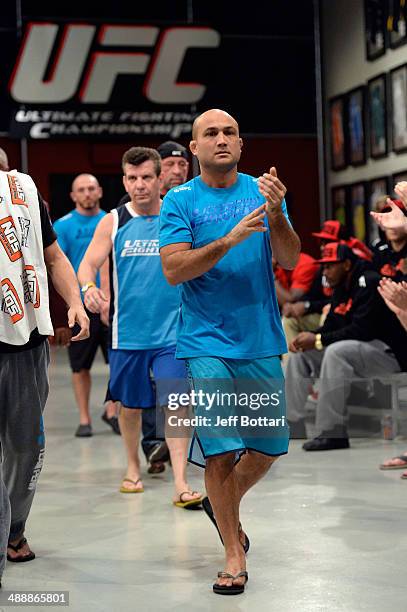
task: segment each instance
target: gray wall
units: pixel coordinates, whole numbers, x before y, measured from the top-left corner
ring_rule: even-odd
[[[407,153],[399,154],[389,152],[388,157],[376,160],[367,157],[366,165],[355,167],[350,166],[341,171],[330,171],[330,148],[328,118],[328,100],[337,95],[342,94],[354,88],[367,83],[368,80],[401,64],[407,62],[407,45],[394,49],[387,49],[386,54],[373,61],[366,61],[364,30],[364,13],[363,0],[321,0],[322,59],[323,67],[325,118],[325,156],[327,172],[328,194],[330,199],[330,188],[336,185],[351,183],[361,180],[370,180],[381,176],[388,175],[407,170]]]

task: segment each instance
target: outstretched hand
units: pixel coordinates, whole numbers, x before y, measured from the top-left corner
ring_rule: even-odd
[[[84,302],[86,307],[90,312],[95,313],[100,313],[103,309],[104,303],[109,302],[105,295],[103,291],[97,287],[90,287],[86,292],[84,296]]]
[[[396,184],[394,188],[395,193],[396,193],[405,206],[407,207],[407,181],[401,181]]]
[[[77,341],[82,340],[88,338],[90,334],[89,329],[90,322],[88,317],[81,303],[79,306],[74,306],[70,307],[67,314],[68,316],[68,325],[71,330],[77,322],[80,328],[79,332],[76,336],[72,336],[71,341]]]
[[[231,247],[243,241],[254,233],[259,232],[266,232],[267,228],[264,224],[265,212],[266,204],[263,204],[241,219],[239,223],[231,230],[227,236],[231,242]]]
[[[403,312],[407,314],[407,282],[396,283],[388,278],[382,278],[377,289],[388,307],[397,315],[403,314]]]
[[[391,208],[391,212],[381,213],[371,211],[371,215],[374,219],[381,229],[386,230],[407,228],[407,218],[402,211],[392,200],[388,198],[386,204]]]

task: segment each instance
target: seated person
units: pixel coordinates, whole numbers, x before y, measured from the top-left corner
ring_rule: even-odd
[[[403,281],[399,283],[396,283],[390,279],[385,278],[380,281],[379,291],[386,304],[396,315],[405,329],[407,330],[407,282]],[[380,469],[384,470],[403,469],[407,467],[407,451],[400,455],[387,460],[380,465]],[[401,478],[407,480],[407,470],[401,476]]]
[[[390,310],[395,313],[403,327],[407,330],[407,275],[400,282],[395,282],[388,278],[381,279],[378,289],[381,296]]]
[[[314,262],[314,272],[315,276],[310,289],[299,301],[293,302],[286,302],[282,309],[283,318],[282,322],[288,346],[292,342],[297,335],[302,331],[314,331],[319,328],[323,309],[330,301],[332,294],[332,290],[328,285],[325,278],[322,273],[322,268],[319,266],[315,266],[315,259]]]
[[[301,332],[290,345],[291,355],[286,368],[286,391],[287,413],[293,437],[305,437],[305,407],[310,381],[319,376],[319,394],[316,410],[316,425],[319,435],[303,445],[304,450],[311,451],[349,448],[346,420],[346,403],[352,378],[364,378],[407,370],[406,333],[395,315],[386,307],[377,290],[380,279],[378,273],[371,269],[371,265],[360,258],[345,243],[328,243],[325,247],[320,262],[323,267],[323,272],[333,290],[330,310],[323,325],[316,334],[311,332]]]
[[[391,278],[396,281],[401,280],[403,276],[407,274],[407,228],[403,226],[384,229],[385,241],[380,244],[376,249],[373,260],[373,265],[380,275]],[[391,201],[407,218],[407,211],[401,200],[388,200],[389,204]],[[393,211],[391,205],[387,204],[382,210],[381,216]]]
[[[318,238],[320,246],[321,252],[326,244],[332,242],[337,242],[342,241],[353,250],[360,258],[368,261],[372,260],[373,255],[369,248],[362,242],[350,234],[349,230],[337,220],[328,220],[324,222],[320,231],[312,233],[314,237]]]
[[[279,266],[273,257],[273,269],[275,280],[275,285],[278,302],[280,307],[287,303],[296,302],[308,292],[311,287],[316,274],[315,259],[304,253],[300,253],[298,261],[293,270],[286,270]]]
[[[304,295],[301,300],[297,300],[292,303],[285,303],[282,310],[283,317],[282,321],[288,346],[292,341],[301,331],[315,331],[322,323],[321,317],[325,306],[329,303],[332,293],[332,289],[328,286],[320,268],[314,278],[312,286],[308,294]],[[347,228],[337,220],[328,220],[323,223],[321,230],[311,234],[318,239],[321,251],[328,242],[332,242],[343,241],[359,255],[363,259],[370,261],[372,258],[372,253],[363,243],[351,235]]]
[[[407,330],[407,282],[403,280],[397,283],[389,278],[383,278],[378,289],[387,306],[396,314],[404,328]],[[382,230],[395,229],[399,230],[404,228],[407,233],[407,218],[401,208],[389,201],[389,211],[382,214],[372,214],[375,220]],[[407,451],[400,455],[387,460],[380,465],[380,469],[385,470],[403,469],[407,467]],[[395,190],[403,200],[403,202],[407,202],[407,182],[397,184]],[[401,478],[407,480],[407,470],[401,476]]]

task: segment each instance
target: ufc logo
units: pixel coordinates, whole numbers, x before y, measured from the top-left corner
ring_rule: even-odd
[[[16,261],[22,257],[21,247],[18,239],[15,226],[13,220],[14,219],[10,216],[0,220],[0,241],[4,248],[9,258],[12,262]]]
[[[32,303],[34,308],[39,308],[40,304],[40,295],[38,282],[34,267],[29,265],[25,266],[23,274],[21,276],[24,292],[24,303]]]
[[[118,74],[146,75],[142,92],[149,101],[161,104],[192,104],[198,102],[204,95],[207,87],[198,83],[183,83],[177,81],[188,48],[214,48],[220,45],[220,36],[217,31],[204,27],[177,27],[165,29],[160,33],[159,28],[150,26],[128,26],[104,25],[99,28],[90,24],[66,24],[56,53],[51,57],[60,26],[52,23],[29,23],[9,85],[12,98],[19,103],[59,103],[68,101],[75,96],[84,104],[105,104],[109,101]],[[90,51],[96,34],[96,41],[101,50]],[[141,47],[144,51],[124,51],[122,47],[131,48]],[[155,47],[152,53],[144,52],[145,47]],[[122,50],[113,51],[116,46]]]
[[[16,205],[20,205],[27,206],[25,194],[17,177],[12,175],[7,175],[9,186],[11,196],[12,204]]]
[[[3,303],[2,307],[3,311],[10,315],[13,324],[15,324],[19,321],[24,317],[24,313],[23,308],[17,293],[9,278],[4,278],[1,282],[3,293]]]

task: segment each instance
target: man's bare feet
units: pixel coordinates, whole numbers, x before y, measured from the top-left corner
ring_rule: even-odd
[[[234,576],[240,572],[246,570],[246,559],[245,555],[243,551],[239,551],[239,553],[230,556],[226,561],[225,567],[223,571],[230,574]],[[240,585],[244,585],[246,581],[246,577],[242,576],[235,579],[223,577],[218,577],[216,584],[223,586]]]
[[[201,504],[203,496],[200,492],[194,491],[186,484],[183,489],[182,487],[180,490],[177,487],[175,493],[173,500],[173,504],[179,507],[186,508],[190,507],[194,507]]]
[[[407,467],[407,453],[404,453],[399,456],[394,457],[385,461],[379,466],[381,470],[402,469],[406,467]]]
[[[122,481],[122,484],[120,488],[120,493],[143,493],[144,489],[142,481],[140,478],[131,478],[126,476]]]
[[[20,562],[29,561],[35,558],[35,554],[31,550],[25,537],[21,536],[16,540],[14,540],[8,543],[7,550],[7,559],[12,562]]]

